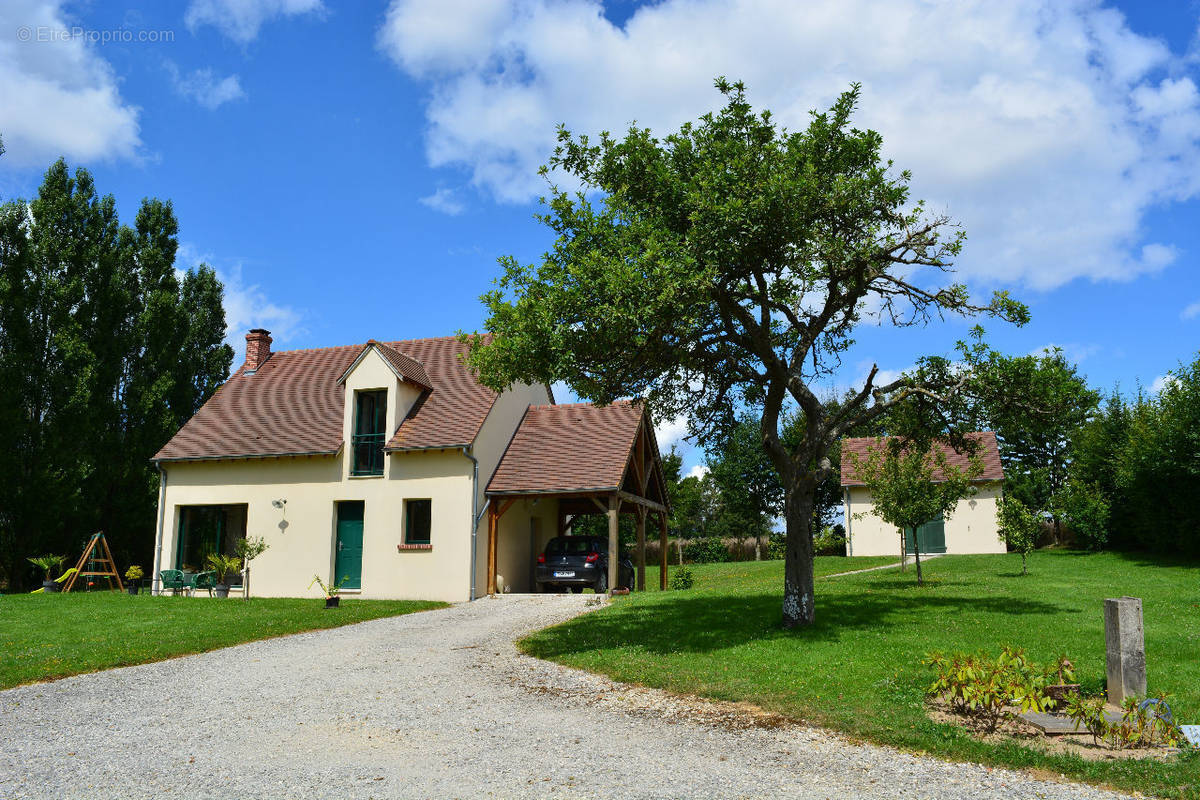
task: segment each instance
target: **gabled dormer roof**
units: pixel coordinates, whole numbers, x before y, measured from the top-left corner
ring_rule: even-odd
[[[373,345],[403,377],[425,388],[386,446],[390,452],[471,446],[498,395],[477,382],[462,360],[468,347],[453,336],[306,350],[276,351],[251,375],[241,367],[152,459],[161,462],[304,455],[334,455],[342,448],[345,389],[341,380],[354,362]]]
[[[365,344],[356,358],[338,379],[338,384],[343,384],[347,378],[370,351],[376,350],[400,380],[406,380],[423,389],[433,389],[433,384],[421,362],[389,345],[381,343],[372,339]]]

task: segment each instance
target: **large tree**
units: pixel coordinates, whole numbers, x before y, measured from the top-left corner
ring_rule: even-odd
[[[72,555],[95,529],[107,531],[118,562],[148,561],[152,554],[156,476],[149,459],[228,375],[233,352],[223,341],[225,326],[221,284],[208,266],[185,272],[181,283],[175,264],[178,224],[170,203],[144,199],[133,227],[120,225],[112,196],[100,196],[87,170],[70,171],[62,160],[51,166],[33,201],[13,200],[0,205],[0,570],[14,589],[30,576],[25,556],[46,552]]]
[[[921,203],[910,203],[907,172],[896,173],[880,154],[881,136],[849,125],[861,91],[856,84],[801,131],[781,130],[768,112],[753,111],[741,83],[715,82],[727,104],[660,140],[647,129],[632,127],[623,138],[575,136],[563,128],[545,175],[555,170],[580,187],[574,192],[551,184],[543,221],[557,238],[537,267],[505,257],[499,285],[484,297],[494,341],[475,338],[469,359],[486,384],[499,389],[520,380],[566,381],[579,395],[603,404],[630,395],[645,395],[659,416],[688,415],[691,435],[702,444],[747,411],[758,418],[760,441],[782,482],[787,535],[782,619],[787,627],[815,620],[812,524],[815,491],[832,471],[827,452],[839,438],[916,395],[942,399],[965,380],[941,358],[923,359],[913,374],[880,384],[875,366],[859,389],[832,411],[814,389],[838,370],[860,322],[868,319],[899,327],[919,325],[944,315],[991,315],[1022,323],[1028,318],[1025,307],[1001,293],[978,305],[961,284],[938,285],[963,243],[963,233],[945,216],[927,214]],[[785,442],[781,431],[789,408],[802,415],[802,430],[794,442]]]
[[[1023,506],[1033,511],[1049,513],[1054,523],[1056,539],[1060,538],[1059,494],[1064,491],[1071,462],[1073,436],[1097,414],[1100,398],[1058,347],[1043,353],[1020,356],[1005,356],[977,342],[972,348],[973,376],[967,393],[969,411],[966,426],[996,432],[1006,475],[1005,495],[1018,498]]]

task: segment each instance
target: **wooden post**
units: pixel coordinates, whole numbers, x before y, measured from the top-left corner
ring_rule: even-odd
[[[610,497],[607,513],[608,519],[609,545],[608,552],[608,588],[610,593],[617,587],[619,555],[619,539],[618,535],[619,525],[619,513],[620,501],[616,494]]]
[[[496,506],[490,505],[488,511],[488,544],[487,567],[487,594],[492,597],[495,593],[496,561],[496,545],[498,516]]]
[[[666,591],[668,583],[668,530],[667,515],[663,512],[659,512],[660,528],[660,590]]]
[[[647,509],[639,505],[636,510],[637,526],[637,591],[645,591],[646,549],[646,523]]]

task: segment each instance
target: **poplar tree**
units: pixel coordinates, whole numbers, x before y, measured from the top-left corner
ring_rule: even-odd
[[[70,170],[61,159],[48,169],[36,197],[30,202],[18,199],[0,204],[0,569],[10,588],[20,588],[31,577],[24,558],[37,552],[74,553],[94,530],[105,530],[119,562],[149,562],[154,536],[157,477],[149,459],[228,376],[233,350],[223,342],[225,323],[221,286],[211,268],[202,266],[177,277],[178,222],[170,202],[143,199],[133,228],[120,224],[112,195],[100,196],[87,169]]]

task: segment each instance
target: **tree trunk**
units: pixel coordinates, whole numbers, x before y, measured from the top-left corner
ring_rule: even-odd
[[[1022,552],[1022,574],[1023,576],[1027,575],[1026,553]]]
[[[920,558],[919,543],[917,536],[917,529],[914,527],[914,546],[913,551],[916,571],[917,583],[918,586],[923,586],[923,581]]]
[[[782,610],[784,627],[789,629],[799,625],[811,625],[815,619],[812,526],[813,487],[803,485],[791,490],[785,504],[786,527],[787,531],[785,553],[785,580]]]

